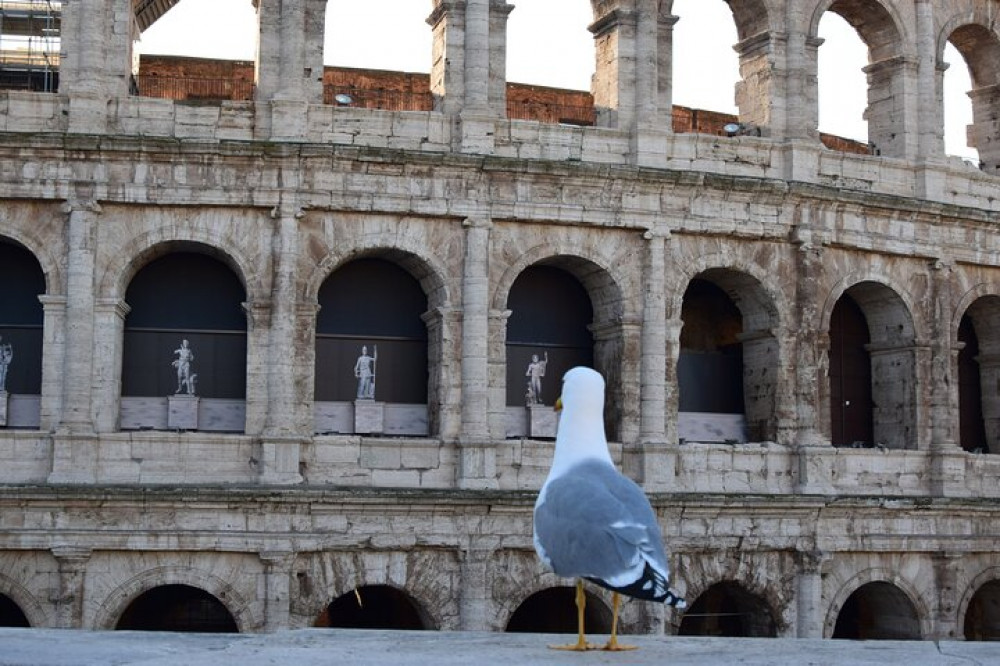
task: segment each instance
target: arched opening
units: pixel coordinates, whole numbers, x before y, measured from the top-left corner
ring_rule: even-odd
[[[679,18],[673,30],[672,86],[673,96],[673,120],[675,132],[718,133],[718,114],[738,114],[734,100],[734,90],[741,79],[739,58],[732,48],[739,40],[734,14],[735,9],[725,2],[712,0],[674,0],[671,13]],[[711,111],[717,114],[699,114],[698,111]],[[712,86],[705,85],[705,81],[712,81]]]
[[[958,332],[958,340],[962,346],[958,358],[960,434],[960,444],[964,450],[977,453],[989,452],[982,409],[983,399],[981,385],[981,373],[978,362],[979,352],[979,345],[972,319],[967,313],[962,317]]]
[[[246,300],[246,292],[239,277],[227,266],[216,258],[197,251],[177,251],[155,259],[138,271],[127,288],[125,299],[130,308],[124,322],[124,347],[122,367],[122,410],[120,422],[123,429],[168,429],[240,432],[244,431],[247,359],[247,319],[242,305]]]
[[[959,27],[947,38],[954,49],[951,56],[945,51],[944,58],[954,66],[964,61],[968,71],[968,79],[956,73],[950,75],[945,71],[945,84],[950,84],[949,77],[954,76],[957,83],[967,84],[967,94],[971,101],[971,119],[965,114],[968,124],[964,142],[959,138],[960,144],[966,144],[977,152],[981,167],[986,172],[995,174],[1000,168],[1000,128],[996,120],[996,109],[1000,101],[1000,42],[992,28],[987,28],[985,24],[971,24]],[[946,121],[950,124],[954,107],[968,108],[965,103],[956,103],[945,107]],[[954,92],[956,99],[962,99],[960,90]],[[961,137],[962,127],[956,127],[954,131]]]
[[[921,640],[919,619],[914,605],[902,590],[888,582],[877,581],[863,585],[852,593],[839,612],[832,638],[837,639],[864,640]]]
[[[964,623],[964,634],[965,640],[976,641],[1000,641],[1000,581],[990,581],[978,589],[970,601],[966,613]]]
[[[864,68],[868,63],[867,48],[856,31],[844,18],[833,12],[826,12],[820,21],[818,35],[822,42],[817,54],[818,86],[818,129],[822,134],[848,139],[866,144],[868,140],[868,125],[865,113],[867,105],[866,93],[867,89]]]
[[[997,386],[1000,381],[1000,297],[992,295],[979,298],[969,307],[961,319],[958,331],[959,352],[958,357],[960,440],[962,448],[967,451],[979,453],[1000,453],[1000,394],[985,387]]]
[[[594,367],[594,339],[590,330],[595,315],[588,292],[572,274],[555,266],[536,264],[525,269],[512,284],[506,305],[511,312],[507,325],[506,358],[506,403],[508,407],[508,436],[552,437],[555,433],[555,416],[551,409],[560,393],[562,375],[570,368],[580,365]]]
[[[841,295],[830,316],[829,383],[831,439],[835,446],[874,447],[893,449],[917,449],[920,445],[916,424],[917,401],[916,388],[917,355],[913,322],[908,309],[898,294],[883,284],[867,281],[852,286]]]
[[[907,62],[902,56],[903,41],[895,19],[881,0],[833,0],[819,22],[831,24],[823,30],[817,25],[817,36],[829,42],[821,46],[817,59],[823,105],[827,108],[821,128],[828,133],[867,142],[870,154],[904,158],[908,156],[916,142],[916,135],[908,130],[909,97],[902,93],[910,75]],[[840,107],[841,103],[853,100],[857,104],[859,90],[867,92],[861,117],[856,115],[856,106]],[[862,52],[868,57],[860,68],[867,80],[859,86],[850,82],[857,79],[857,66]],[[830,60],[826,65],[834,71],[819,71],[819,61],[830,53],[836,53],[836,61]],[[844,131],[826,124],[839,117],[850,118]],[[829,17],[830,13],[838,15],[851,27],[847,28]],[[859,50],[853,31],[866,48]],[[841,148],[856,151],[854,146],[845,143]],[[867,120],[867,133],[862,129]]]
[[[684,294],[681,309],[682,326],[677,367],[679,393],[678,434],[683,441],[721,442],[772,441],[776,435],[775,399],[777,386],[778,347],[772,332],[775,325],[775,309],[761,284],[753,277],[733,270],[716,268],[705,271],[691,280]]]
[[[232,613],[215,597],[202,589],[180,584],[171,584],[154,588],[140,595],[132,601],[122,614],[115,628],[117,630],[193,632],[202,633],[235,633],[239,630]]]
[[[955,46],[950,42],[945,46],[944,55],[945,68],[943,79],[943,87],[944,141],[946,154],[959,157],[978,167],[979,163],[979,154],[975,146],[969,146],[968,127],[973,124],[972,104],[969,99],[969,92],[973,88],[968,66]]]
[[[831,315],[829,361],[832,443],[835,446],[871,447],[874,440],[872,420],[871,361],[868,350],[870,340],[868,324],[864,314],[853,298],[846,294],[838,300]]]
[[[371,585],[358,588],[342,595],[329,604],[315,621],[314,626],[329,628],[379,629],[396,630],[419,630],[434,629],[433,623],[429,617],[409,595],[402,591],[388,585]]]
[[[45,293],[45,278],[39,263],[30,251],[12,241],[0,239],[0,283],[3,287],[3,297],[0,301],[0,403],[0,428],[38,428],[40,424],[40,404],[43,344],[43,307],[38,297]]]
[[[428,335],[423,316],[428,306],[427,297],[418,281],[400,266],[382,259],[364,258],[352,261],[333,272],[323,283],[318,293],[319,309],[316,326],[315,387],[316,430],[320,432],[378,433],[421,436],[428,434]]]
[[[20,607],[11,599],[5,595],[0,594],[0,627],[10,627],[29,628],[30,624],[26,616]]]
[[[576,589],[572,587],[553,587],[534,593],[519,605],[509,620],[505,631],[520,633],[558,633],[575,634],[578,630],[578,613],[576,605]],[[611,611],[603,601],[590,591],[585,591],[586,601],[584,619],[586,631],[593,634],[610,634],[612,620]]]
[[[695,636],[749,637],[765,637],[772,638],[777,636],[777,628],[773,613],[767,602],[759,596],[752,593],[736,582],[727,581],[717,583],[700,595],[681,619],[678,635]]]

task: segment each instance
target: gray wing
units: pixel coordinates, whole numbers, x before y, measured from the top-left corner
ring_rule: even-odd
[[[637,485],[606,464],[588,461],[572,468],[565,474],[547,484],[542,500],[535,508],[535,538],[547,561],[557,574],[568,577],[584,577],[598,579],[614,587],[626,587],[641,578],[647,564],[667,579],[669,571],[656,518],[645,495]]]

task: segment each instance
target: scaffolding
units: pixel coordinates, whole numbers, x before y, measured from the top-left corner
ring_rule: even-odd
[[[40,92],[55,92],[58,88],[61,20],[63,2],[59,0],[0,0],[0,89],[16,89]]]

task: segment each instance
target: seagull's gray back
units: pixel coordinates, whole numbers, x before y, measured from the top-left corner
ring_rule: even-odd
[[[564,474],[547,482],[541,502],[535,508],[534,522],[535,538],[556,574],[567,577],[585,577],[610,580],[630,570],[642,571],[644,560],[667,576],[668,568],[660,531],[655,515],[644,493],[635,483],[604,462],[587,460],[572,467]]]

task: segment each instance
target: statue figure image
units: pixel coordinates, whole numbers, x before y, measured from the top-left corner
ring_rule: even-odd
[[[6,381],[8,368],[13,358],[13,349],[11,343],[2,343],[2,337],[0,337],[0,365],[0,392],[6,392]]]
[[[529,378],[526,399],[528,405],[537,404],[542,404],[541,399],[542,379],[545,375],[548,360],[547,351],[544,354],[544,360],[540,360],[537,354],[532,355],[532,360],[529,364],[525,376]]]
[[[373,356],[368,356],[367,346],[362,346],[361,354],[357,360],[354,369],[354,376],[358,378],[357,395],[357,399],[374,399],[377,356],[377,345],[373,347]]]
[[[176,368],[178,385],[175,393],[179,394],[183,392],[190,395],[195,395],[195,384],[197,375],[191,373],[191,364],[194,359],[194,354],[190,347],[187,339],[183,339],[180,347],[172,352],[178,357],[172,362],[172,366]]]

